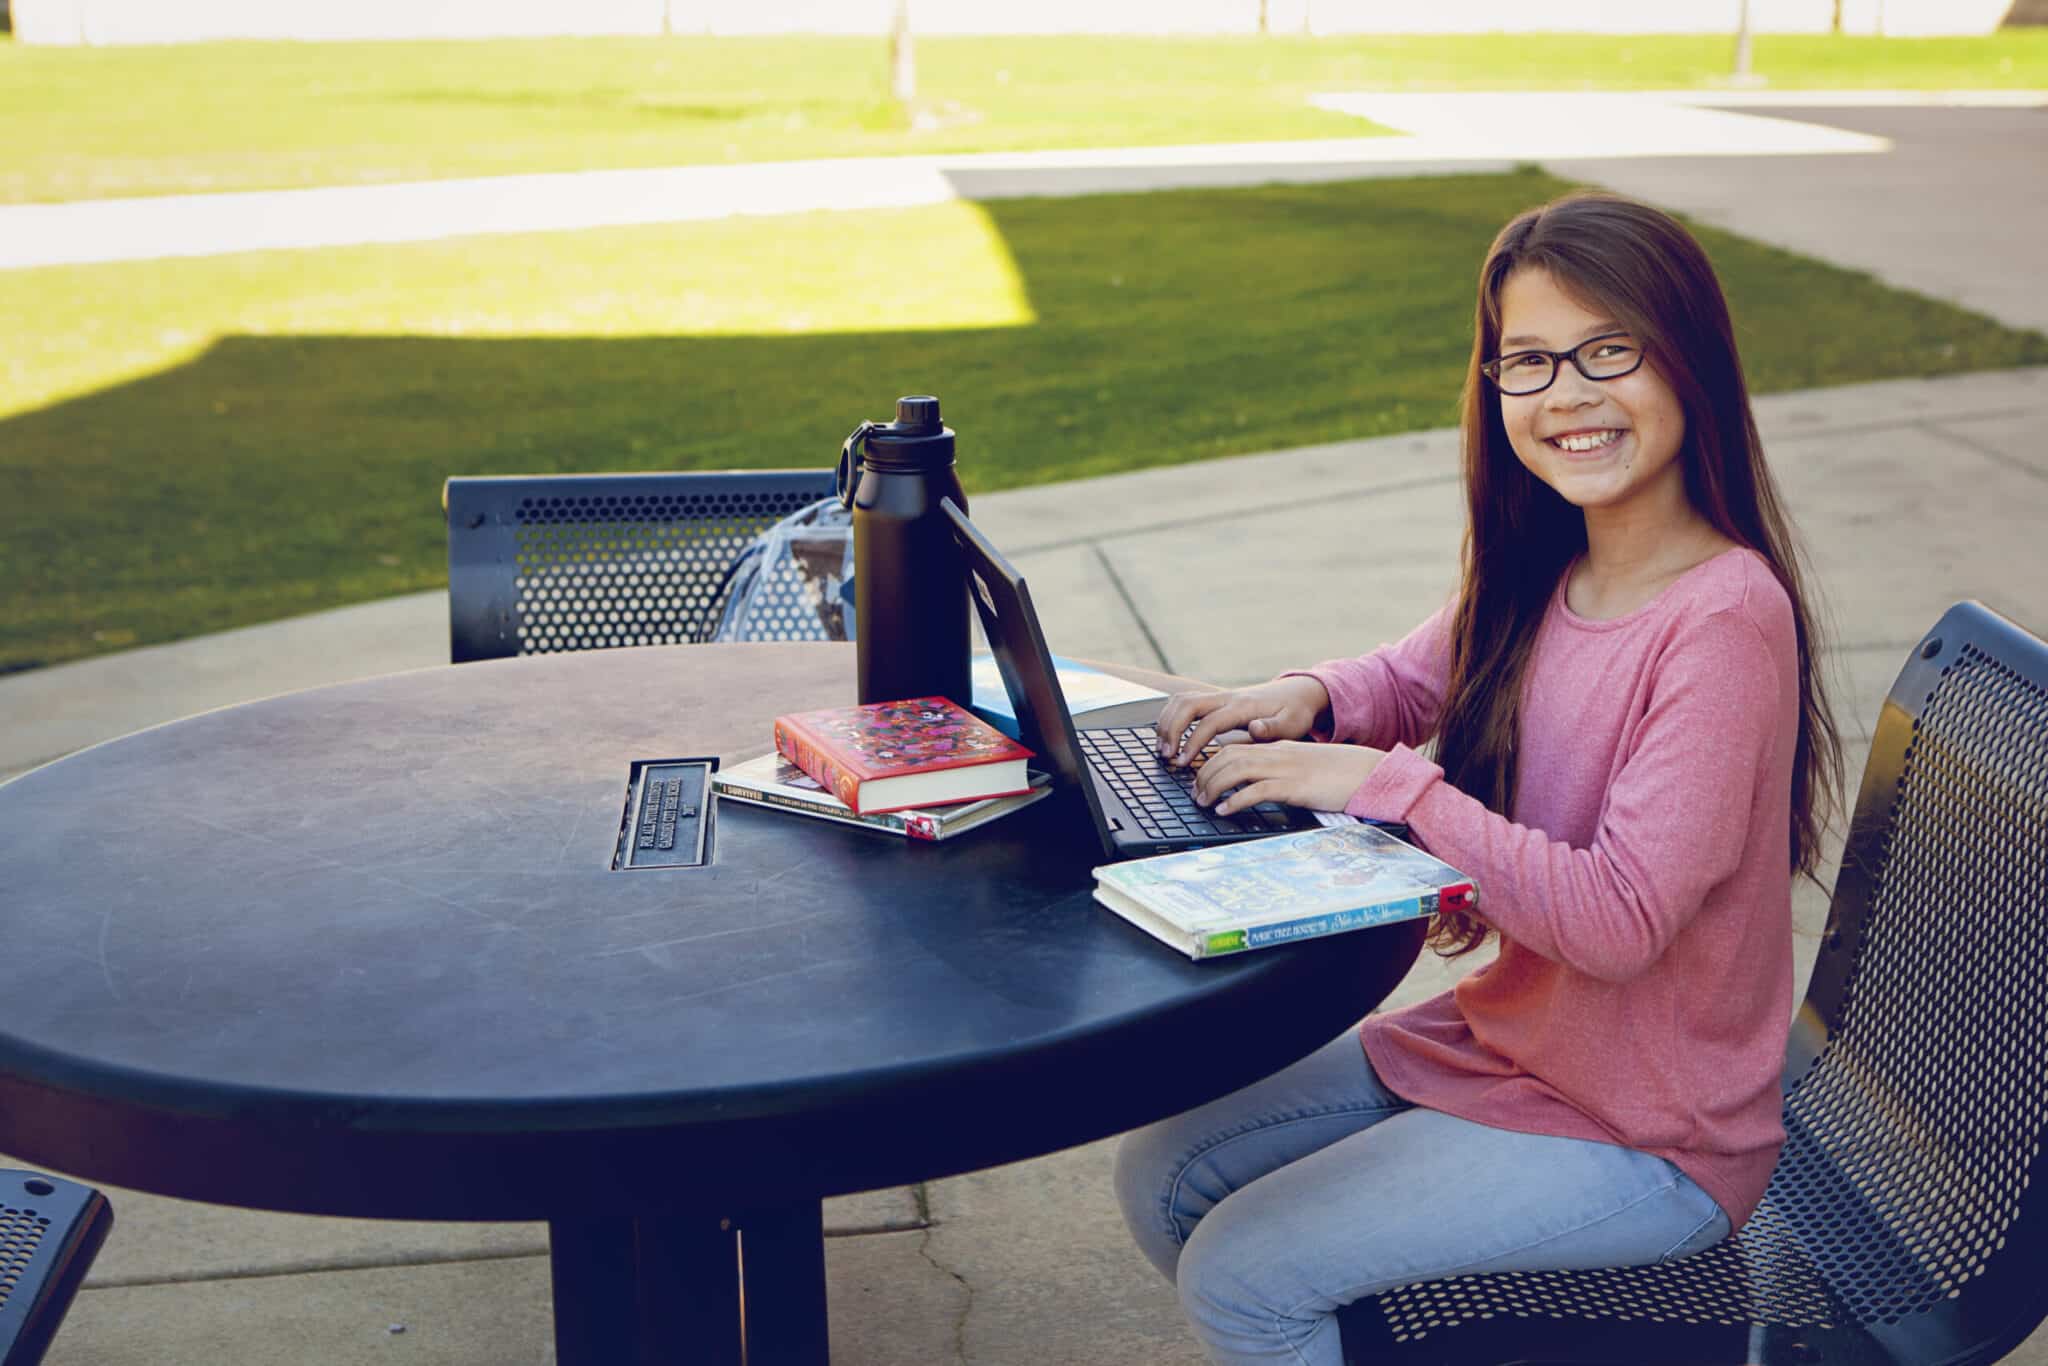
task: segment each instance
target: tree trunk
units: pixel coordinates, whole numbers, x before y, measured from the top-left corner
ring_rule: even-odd
[[[898,101],[906,105],[914,99],[916,91],[916,71],[909,20],[909,0],[895,0],[890,39],[890,59],[892,92]]]

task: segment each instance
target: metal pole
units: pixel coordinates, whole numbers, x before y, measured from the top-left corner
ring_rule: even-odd
[[[910,27],[909,0],[898,0],[894,7],[891,27],[890,56],[892,91],[898,101],[907,105],[914,99],[916,88],[916,72]]]
[[[1750,0],[1740,0],[1739,21],[1735,58],[1734,77],[1739,84],[1753,80],[1752,65],[1752,49],[1750,27]]]

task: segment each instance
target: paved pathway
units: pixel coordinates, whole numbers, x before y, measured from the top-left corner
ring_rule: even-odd
[[[1828,109],[1822,115],[1835,127],[1886,141],[1885,154],[1848,158],[1795,155],[1710,163],[1656,158],[1555,159],[1546,168],[1568,178],[1590,180],[1763,241],[1856,269],[2020,326],[2048,330],[2048,116],[2048,109],[2037,106],[1929,108],[1887,107]],[[1813,118],[1814,110],[1788,105],[1759,109],[1778,118]]]
[[[1517,162],[1641,156],[1730,157],[1871,155],[1889,150],[1885,137],[1701,103],[1746,104],[1745,94],[1331,94],[1315,102],[1401,130],[1399,137],[793,162],[559,173],[411,183],[0,206],[0,269],[428,239],[483,232],[534,232],[830,209],[864,209],[975,199],[1501,170]],[[2048,102],[2048,94],[1821,92],[1786,96],[1808,110],[1841,105],[1951,103],[2022,105]]]

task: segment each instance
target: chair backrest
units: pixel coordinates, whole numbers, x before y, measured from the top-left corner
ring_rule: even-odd
[[[1680,1324],[1691,1341],[1732,1341],[1732,1359],[1704,1350],[1693,1360],[1829,1360],[1966,1363],[1997,1361],[2048,1316],[2048,1285],[2037,1270],[2048,1247],[2048,1164],[2041,1149],[2048,1109],[2048,643],[1973,602],[1952,607],[1911,653],[1883,706],[1862,780],[1820,954],[1787,1049],[1783,1117],[1789,1136],[1762,1204],[1736,1238],[1679,1263],[1635,1268],[1468,1277],[1392,1290],[1346,1318],[1346,1345],[1432,1343],[1423,1356],[1448,1348],[1439,1330],[1459,1328],[1453,1360],[1678,1360],[1652,1326]],[[1490,1355],[1516,1336],[1513,1316],[1579,1321],[1557,1334],[1556,1350]],[[1571,1350],[1594,1341],[1606,1355]]]
[[[449,478],[442,495],[448,531],[451,659],[455,662],[537,653],[645,644],[687,643],[707,639],[716,625],[734,557],[771,524],[834,492],[834,471],[827,469]],[[824,639],[826,630],[794,581],[773,590],[761,639]]]
[[[0,1170],[0,1366],[32,1366],[41,1361],[79,1286],[104,1241],[113,1219],[110,1205],[98,1191],[75,1182],[30,1171]]]
[[[1859,793],[1822,947],[1788,1050],[1785,1119],[1789,1137],[1771,1186],[1772,1219],[1783,1222],[1854,1320],[1881,1342],[1938,1335],[1959,1348],[1981,1344],[1987,1324],[2025,1319],[2007,1349],[2040,1322],[2048,1304],[2039,1268],[2048,1247],[2048,1162],[2041,1149],[2048,1112],[2048,644],[1979,605],[1966,602],[1948,611],[1910,656],[1883,706]]]

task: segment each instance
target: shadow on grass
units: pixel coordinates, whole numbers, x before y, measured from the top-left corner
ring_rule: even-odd
[[[1464,339],[1441,323],[1462,313],[1466,274],[1503,212],[1555,187],[1532,177],[1449,185],[1418,195],[1407,181],[1373,194],[1343,186],[1003,201],[985,205],[1029,291],[1032,325],[923,331],[875,299],[876,328],[860,333],[642,338],[222,337],[186,364],[0,422],[0,465],[27,495],[0,512],[0,667],[22,667],[444,583],[439,485],[450,474],[829,465],[858,419],[888,416],[899,393],[937,392],[960,436],[961,472],[969,492],[1447,421],[1463,359]],[[1384,230],[1357,244],[1358,205],[1377,199]]]
[[[0,466],[11,494],[0,504],[0,671],[437,586],[446,581],[439,487],[450,474],[827,466],[858,419],[887,417],[898,393],[937,392],[959,437],[961,476],[970,492],[1451,423],[1466,353],[1474,268],[1500,221],[1563,187],[1537,174],[986,203],[1030,295],[1032,325],[919,331],[875,299],[875,328],[857,333],[638,338],[224,337],[179,367],[0,421]],[[1737,302],[1759,388],[1786,388],[1918,372],[1949,343],[1944,369],[1967,370],[2048,358],[2048,346],[1965,313],[1734,239],[1710,239]],[[1896,352],[1872,356],[1867,337],[1885,336]]]

